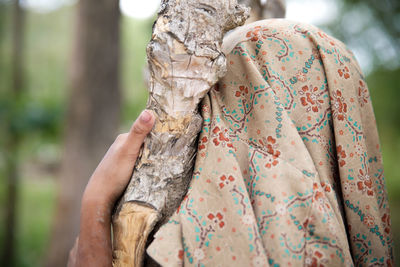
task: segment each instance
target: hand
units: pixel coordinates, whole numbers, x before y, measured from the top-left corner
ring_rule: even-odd
[[[135,122],[128,133],[119,135],[108,151],[92,175],[86,188],[82,200],[80,232],[77,242],[70,254],[68,266],[74,267],[77,266],[112,266],[112,256],[111,235],[110,231],[111,225],[111,213],[116,201],[123,192],[129,181],[132,174],[135,163],[145,138],[152,128],[154,123],[155,119],[151,112],[144,110]]]
[[[116,201],[120,196],[126,187],[132,175],[134,165],[139,154],[142,145],[146,136],[150,131],[154,123],[154,117],[150,111],[144,110],[135,122],[128,133],[120,134],[109,149],[100,163],[94,172],[85,190],[82,202],[84,203],[88,202],[92,203],[94,202],[105,205],[110,209],[112,209]]]

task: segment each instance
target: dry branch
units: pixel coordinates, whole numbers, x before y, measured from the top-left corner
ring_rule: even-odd
[[[171,215],[179,205],[186,191],[191,178],[196,151],[196,140],[202,124],[202,119],[198,112],[198,104],[208,91],[226,72],[226,59],[220,48],[224,33],[244,23],[249,11],[238,4],[236,0],[163,0],[157,20],[154,25],[152,38],[147,48],[148,66],[150,75],[149,88],[150,93],[147,108],[153,110],[157,117],[155,125],[150,135],[145,141],[141,156],[136,164],[132,178],[117,208],[113,218],[114,236],[114,266],[140,266],[148,234],[152,231],[155,225]]]

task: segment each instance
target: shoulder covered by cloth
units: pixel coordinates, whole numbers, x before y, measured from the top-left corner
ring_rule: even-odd
[[[203,100],[201,107],[204,122],[199,141],[195,167],[190,189],[178,210],[156,234],[155,239],[147,250],[148,254],[160,263],[170,266],[186,265],[287,266],[310,266],[314,265],[335,266],[367,266],[375,264],[393,266],[392,244],[389,210],[377,129],[368,88],[356,59],[344,44],[314,26],[278,19],[260,21],[238,28],[225,37],[223,47],[227,56],[228,72]]]

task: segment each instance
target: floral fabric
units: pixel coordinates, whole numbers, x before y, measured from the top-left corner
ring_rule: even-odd
[[[209,93],[201,105],[204,123],[199,140],[197,157],[191,186],[180,208],[156,234],[155,239],[147,250],[148,254],[159,263],[166,266],[365,266],[393,266],[393,261],[389,211],[376,124],[366,83],[353,54],[340,42],[315,27],[283,20],[265,20],[241,27],[229,35],[224,42],[227,53],[228,73]]]

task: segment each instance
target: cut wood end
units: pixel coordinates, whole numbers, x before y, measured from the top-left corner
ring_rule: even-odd
[[[133,262],[134,267],[142,266],[147,238],[159,218],[159,213],[154,209],[136,202],[127,202],[122,206],[120,211],[117,216],[113,218],[113,265],[115,267],[131,267]]]

